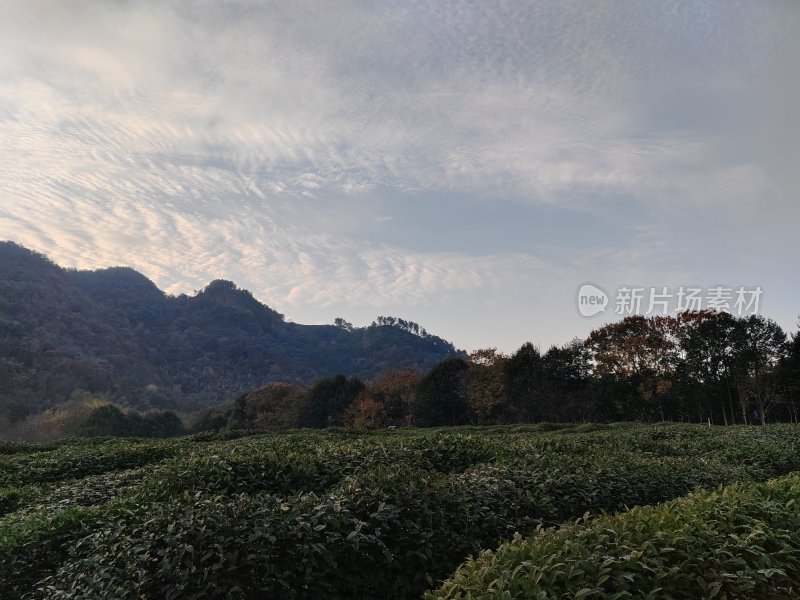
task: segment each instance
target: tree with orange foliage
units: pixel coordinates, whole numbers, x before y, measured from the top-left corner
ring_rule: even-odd
[[[481,425],[501,422],[505,416],[507,406],[504,394],[504,382],[503,365],[508,357],[493,348],[475,349],[468,357],[469,377],[468,385],[470,412],[470,421],[475,424]]]

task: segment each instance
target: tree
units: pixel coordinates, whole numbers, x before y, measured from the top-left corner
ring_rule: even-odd
[[[780,398],[777,388],[774,370],[786,353],[786,334],[777,323],[760,315],[752,315],[739,321],[741,333],[739,338],[738,357],[738,376],[739,394],[743,415],[751,404],[755,405],[756,417],[763,426]]]
[[[468,365],[463,359],[453,358],[442,361],[420,380],[415,398],[411,408],[411,416],[415,425],[424,427],[461,424],[465,422],[469,410],[468,393]]]
[[[775,371],[785,353],[787,336],[775,322],[760,315],[739,318],[725,312],[702,311],[685,315],[682,320],[679,336],[682,353],[680,376],[689,384],[682,386],[685,390],[694,385],[694,409],[701,421],[721,414],[724,424],[735,423],[737,418],[745,424],[756,420],[764,424],[781,398]]]
[[[195,415],[191,428],[192,432],[219,431],[226,427],[230,421],[233,410],[232,404],[226,404],[201,411]]]
[[[625,397],[630,401],[618,407],[620,413],[646,420],[657,418],[666,419],[664,397],[669,388],[677,366],[678,350],[677,332],[679,323],[675,318],[659,316],[648,318],[638,315],[632,315],[619,322],[606,325],[592,332],[586,342],[594,366],[593,373],[601,379],[605,378],[618,389],[626,386],[630,387],[631,394],[615,394],[619,397]]]
[[[500,422],[506,418],[507,408],[505,396],[503,366],[508,357],[498,352],[496,348],[475,349],[468,357],[469,375],[469,387],[470,419],[472,423],[480,425],[491,424]]]
[[[538,350],[529,342],[522,345],[503,365],[505,395],[508,406],[516,422],[531,423],[540,420],[542,413],[541,407],[543,376],[543,368],[542,359]]]
[[[163,438],[180,436],[186,433],[183,423],[179,417],[173,412],[169,411],[159,411],[140,415],[137,413],[129,413],[128,417],[131,422],[131,435],[138,437],[150,437]]]
[[[352,324],[341,317],[337,317],[334,321],[334,325],[346,331],[353,331],[354,329]]]
[[[777,383],[782,395],[787,417],[793,422],[800,422],[800,332],[795,332],[787,345],[785,353],[780,360],[776,372]]]
[[[680,321],[679,346],[682,354],[679,377],[684,416],[692,416],[700,422],[710,418],[717,422],[716,416],[721,416],[724,424],[736,423],[734,404],[736,399],[735,376],[738,366],[738,347],[741,336],[739,323],[735,317],[725,312],[699,311],[683,314]]]
[[[350,427],[358,429],[375,429],[384,426],[384,406],[379,402],[365,389],[359,395],[354,402],[349,405],[345,411],[343,419],[343,423],[346,427]]]
[[[335,425],[341,425],[345,410],[358,396],[364,388],[364,384],[359,379],[354,377],[348,378],[341,374],[337,374],[336,376],[319,380],[315,384],[307,393],[300,416],[301,425],[305,427],[320,428]]]
[[[285,429],[297,427],[299,423],[299,415],[305,396],[305,390],[295,385],[279,383],[273,383],[257,390],[241,396],[235,400],[232,413],[227,426],[232,429],[257,429],[262,430]]]
[[[90,437],[103,437],[107,436],[122,437],[130,436],[132,433],[131,423],[126,414],[119,408],[111,403],[97,408],[90,415],[81,429],[81,434]]]
[[[549,421],[586,421],[592,418],[593,408],[587,387],[588,378],[590,373],[589,354],[583,342],[578,338],[563,346],[553,346],[542,356],[542,419]]]
[[[415,400],[418,385],[423,376],[417,371],[410,368],[403,370],[392,370],[384,373],[369,385],[369,390],[374,400],[381,405],[381,426],[398,425],[408,424],[410,419],[411,407]]]

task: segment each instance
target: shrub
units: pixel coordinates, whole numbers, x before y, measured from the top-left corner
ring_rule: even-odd
[[[633,509],[620,515],[581,520],[557,529],[539,529],[533,537],[525,539],[519,536],[496,551],[485,551],[476,559],[469,559],[439,590],[425,595],[428,600],[478,598],[510,600],[516,598],[663,598],[692,600],[698,598],[790,598],[800,594],[800,495],[800,475],[793,475],[765,484],[737,484],[711,492],[699,492],[662,505]]]
[[[378,431],[361,433],[328,429],[253,436],[237,430],[168,440],[76,438],[45,446],[7,446],[0,459],[0,597],[143,597],[413,598],[448,575],[469,555],[545,526],[557,525],[589,512],[613,511],[670,500],[699,488],[711,489],[723,483],[758,481],[800,469],[800,426],[714,428],[682,425],[613,426],[569,427],[548,433],[538,426]]]

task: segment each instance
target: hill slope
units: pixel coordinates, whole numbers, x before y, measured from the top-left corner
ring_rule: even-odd
[[[457,353],[453,345],[433,335],[419,336],[401,327],[384,325],[350,330],[334,326],[310,326],[284,322],[283,317],[231,282],[216,280],[194,296],[168,296],[137,271],[120,267],[91,271],[65,270],[41,255],[10,242],[0,242],[0,416],[9,417],[57,405],[77,389],[106,394],[113,400],[137,408],[192,408],[216,403],[273,380],[307,384],[320,377],[340,372],[368,379],[389,368],[429,368],[444,357]]]

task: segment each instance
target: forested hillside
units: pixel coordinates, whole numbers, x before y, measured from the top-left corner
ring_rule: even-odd
[[[8,241],[0,245],[0,417],[12,421],[32,412],[60,405],[79,389],[138,410],[165,408],[189,410],[219,402],[272,381],[305,384],[339,372],[370,379],[390,367],[426,370],[447,356],[459,354],[451,344],[420,329],[416,324],[388,317],[366,328],[355,328],[341,319],[337,325],[311,326],[287,323],[281,314],[259,302],[251,294],[228,281],[216,280],[195,295],[168,296],[142,275],[130,268],[111,268],[95,271],[65,270],[43,256]]]

